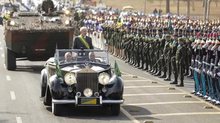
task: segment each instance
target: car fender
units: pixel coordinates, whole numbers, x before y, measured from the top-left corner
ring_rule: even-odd
[[[42,87],[46,87],[47,83],[47,72],[45,67],[42,71],[41,69],[41,85]]]
[[[58,75],[54,75],[52,76],[51,76],[49,80],[50,82],[49,86],[50,88],[51,94],[54,99],[59,99],[63,97],[63,92],[62,88],[63,90],[61,83],[63,83],[63,79],[58,77],[56,76]]]
[[[111,79],[112,80],[110,80],[113,85],[109,87],[107,92],[105,96],[108,97],[110,95],[115,94],[120,97],[117,98],[122,98],[123,93],[124,89],[124,86],[122,78],[119,76],[113,75]]]

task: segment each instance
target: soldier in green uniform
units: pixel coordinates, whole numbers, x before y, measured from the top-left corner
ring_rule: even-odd
[[[186,58],[186,51],[185,40],[184,38],[180,38],[178,41],[178,45],[176,55],[176,59],[177,71],[177,75],[176,73],[175,78],[178,78],[179,75],[180,83],[179,83],[175,86],[182,87],[184,86],[184,81],[183,83],[184,77],[184,72],[185,68],[184,70],[185,64],[185,59],[183,58]]]
[[[174,81],[169,84],[177,84],[177,78],[176,78],[178,73],[177,72],[176,56],[176,53],[178,45],[178,39],[177,34],[174,34],[174,38],[172,39],[174,39],[172,45],[171,57],[172,69],[174,76]]]

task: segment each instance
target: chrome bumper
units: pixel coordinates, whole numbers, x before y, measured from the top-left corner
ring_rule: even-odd
[[[52,99],[52,103],[57,104],[76,104],[77,106],[78,102],[78,97],[75,97],[75,100],[71,99],[73,100],[60,100]],[[99,98],[100,103],[99,101],[100,105],[105,104],[121,104],[125,101],[123,99],[121,100],[103,100],[101,96]]]

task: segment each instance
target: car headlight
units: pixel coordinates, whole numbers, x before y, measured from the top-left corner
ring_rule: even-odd
[[[100,73],[98,77],[99,83],[103,85],[109,84],[110,77],[108,73],[102,72],[104,73]]]
[[[91,97],[93,93],[93,92],[90,88],[86,88],[83,92],[83,94],[87,97]]]
[[[65,23],[65,25],[69,25],[70,24],[70,20],[66,20]]]
[[[72,73],[66,73],[64,77],[65,83],[70,86],[71,85],[75,84],[76,83],[77,83],[75,75]]]
[[[13,26],[15,25],[15,21],[11,20],[13,21],[10,21],[10,25]]]

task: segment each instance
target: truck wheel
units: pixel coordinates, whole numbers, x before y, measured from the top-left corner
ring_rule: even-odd
[[[61,107],[62,105],[52,103],[52,113],[56,116],[60,116],[61,114]]]
[[[111,114],[114,116],[118,116],[120,112],[120,104],[112,104],[111,107]]]
[[[16,68],[16,59],[15,55],[12,51],[7,48],[5,50],[5,63],[7,70],[15,70]]]

